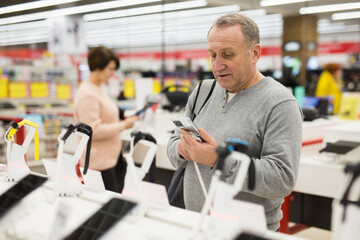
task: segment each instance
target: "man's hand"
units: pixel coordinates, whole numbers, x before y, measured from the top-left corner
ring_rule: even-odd
[[[179,154],[183,156],[187,160],[196,162],[200,164],[212,167],[215,165],[217,159],[217,155],[215,151],[218,145],[217,141],[202,128],[200,130],[200,135],[205,142],[199,142],[191,136],[191,134],[184,130],[180,129],[180,135],[181,139],[177,145],[177,150]]]

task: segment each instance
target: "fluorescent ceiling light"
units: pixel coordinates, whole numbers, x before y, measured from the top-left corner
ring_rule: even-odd
[[[130,29],[123,28],[113,29],[111,32],[111,29],[102,30],[90,31],[86,32],[86,36],[91,38],[96,37],[98,36],[103,38],[115,36],[131,37],[132,36],[148,33],[156,33],[160,36],[162,34],[160,34],[162,30],[160,25],[145,25],[141,28],[134,29],[130,28]],[[210,24],[195,24],[197,25],[192,24],[191,26],[186,25],[184,26],[180,25],[180,26],[167,27],[164,33],[166,34],[173,31],[185,31],[193,29],[200,29],[206,31],[210,28]]]
[[[159,35],[162,30],[162,26],[161,22],[151,22],[147,23],[138,24],[130,25],[124,25],[108,26],[103,28],[91,29],[86,29],[86,36],[91,38],[99,36],[103,38],[118,35],[118,34],[126,36],[141,34],[152,32],[158,32]],[[181,20],[177,22],[165,22],[165,27],[164,29],[165,33],[172,31],[189,30],[189,29],[200,28],[207,30],[211,27],[213,18],[211,18],[211,21],[200,21],[196,19],[191,19],[193,20],[188,22]],[[264,29],[273,29],[282,28],[282,21],[277,21],[273,22],[265,22],[258,25],[261,32]],[[192,24],[196,21],[196,25]]]
[[[132,17],[128,17],[115,19],[111,19],[89,22],[86,23],[87,26],[97,26],[101,27],[104,25],[112,25],[124,23],[127,24],[143,22],[156,21],[162,20],[164,14],[164,17],[167,21],[170,19],[175,19],[177,20],[183,18],[199,16],[203,16],[207,15],[225,13],[240,11],[240,7],[237,5],[230,5],[228,6],[220,7],[204,8],[193,10],[188,10],[173,12],[162,14],[155,14],[140,16]]]
[[[87,21],[93,21],[103,19],[107,19],[123,17],[130,16],[146,14],[147,14],[159,12],[165,11],[163,12],[182,9],[199,7],[206,6],[207,2],[204,0],[196,0],[194,1],[190,1],[174,3],[166,4],[162,5],[158,5],[146,7],[135,8],[131,9],[114,11],[98,13],[84,15],[84,20]]]
[[[360,30],[360,29],[359,25],[346,25],[338,28],[328,28],[324,29],[324,30],[320,29],[317,31],[321,34],[335,33],[346,32],[359,32]]]
[[[59,5],[74,2],[81,1],[79,0],[42,0],[40,1],[36,1],[19,4],[14,5],[10,6],[2,7],[0,9],[0,15],[3,14],[21,11],[26,10],[36,9],[45,7]]]
[[[246,15],[247,16],[262,16],[266,15],[266,10],[264,9],[254,9],[256,10],[251,10],[241,11],[238,13]]]
[[[30,36],[34,36],[39,34],[44,35],[49,35],[48,30],[46,29],[40,28],[38,29],[30,29],[18,31],[13,31],[5,33],[0,35],[0,39],[10,39],[14,38],[16,39],[20,39],[24,37]]]
[[[221,7],[205,8],[193,10],[182,11],[169,13],[165,14],[165,18],[166,20],[170,19],[174,19],[190,17],[204,15],[209,15],[221,12],[232,12],[241,10],[239,5],[229,5],[227,6]]]
[[[2,39],[1,38],[0,43],[4,44],[5,43],[18,43],[16,44],[27,43],[29,41],[46,42],[47,42],[49,38],[48,34],[37,34],[35,35],[27,36],[22,38],[6,39]]]
[[[341,11],[346,10],[356,9],[360,8],[360,2],[356,2],[352,3],[336,4],[327,5],[323,5],[310,7],[306,7],[300,8],[299,13],[302,14],[309,14],[325,12]]]
[[[360,11],[355,11],[351,12],[341,13],[336,13],[332,15],[332,19],[335,20],[340,20],[351,19],[360,18]]]
[[[118,0],[114,1],[103,2],[94,4],[92,4],[79,6],[60,9],[41,12],[5,18],[4,17],[0,23],[0,25],[22,22],[44,19],[55,17],[70,15],[78,14],[88,12],[92,12],[102,10],[122,7],[153,2],[158,2],[161,0]]]
[[[19,41],[4,42],[0,42],[0,46],[8,46],[19,45],[28,44],[41,43],[46,42],[48,41],[48,37],[41,39],[27,39]]]
[[[40,28],[44,27],[44,28],[49,26],[49,22],[45,20],[40,20],[42,21],[37,21],[22,23],[6,25],[0,26],[0,32],[6,32],[18,30],[24,30],[29,29]]]
[[[257,17],[252,17],[253,21],[257,24],[273,22],[281,22],[283,21],[282,16],[281,14],[270,14],[272,15],[268,15]]]
[[[302,2],[313,1],[311,0],[263,0],[260,2],[260,6],[265,7],[279,5],[290,4]]]

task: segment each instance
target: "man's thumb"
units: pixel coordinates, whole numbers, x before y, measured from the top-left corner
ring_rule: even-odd
[[[216,140],[208,133],[207,133],[205,129],[201,128],[199,129],[200,135],[204,141],[210,144],[214,143],[217,144]]]

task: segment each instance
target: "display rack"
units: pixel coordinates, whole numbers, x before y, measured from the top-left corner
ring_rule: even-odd
[[[38,119],[42,119],[42,121],[39,125],[39,150],[40,154],[39,159],[46,158],[56,158],[57,152],[57,147],[58,143],[57,138],[63,127],[69,124],[73,123],[73,115],[70,108],[65,111],[65,109],[33,109],[26,112],[32,115],[33,118],[34,114]],[[8,126],[7,125],[10,121],[14,121],[19,122],[24,118],[19,115],[15,116],[0,116],[0,120],[2,123],[1,128],[1,132],[5,132]],[[42,165],[41,161],[35,162],[33,158],[34,154],[34,148],[33,143],[31,143],[28,150],[26,156],[29,166],[35,166]],[[0,142],[0,163],[6,163],[6,143],[4,140],[2,134]],[[25,135],[25,129],[20,129],[16,135],[16,141],[18,144],[22,143]]]

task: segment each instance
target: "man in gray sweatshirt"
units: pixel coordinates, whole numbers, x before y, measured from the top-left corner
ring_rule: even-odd
[[[282,85],[270,77],[265,77],[257,70],[256,66],[261,54],[261,47],[259,43],[259,31],[255,22],[249,18],[243,15],[232,13],[220,17],[209,30],[208,37],[208,51],[211,59],[212,69],[217,82],[213,92],[211,96],[194,120],[195,125],[200,129],[200,133],[205,142],[200,143],[184,130],[176,131],[168,143],[168,156],[175,168],[186,168],[184,178],[184,199],[186,209],[200,212],[205,200],[194,166],[194,162],[198,163],[207,190],[210,184],[213,168],[217,161],[216,147],[225,142],[227,138],[237,138],[249,142],[249,153],[254,159],[256,174],[256,187],[252,192],[247,187],[247,179],[241,192],[237,194],[236,199],[262,204],[265,210],[268,228],[272,230],[278,230],[282,216],[281,206],[284,198],[293,190],[296,180],[300,158],[302,138],[302,114],[301,109],[292,94]],[[233,183],[240,163],[234,160],[225,164],[226,173],[225,182]],[[195,89],[189,98],[184,115],[191,117],[191,111],[195,101],[197,89]]]

